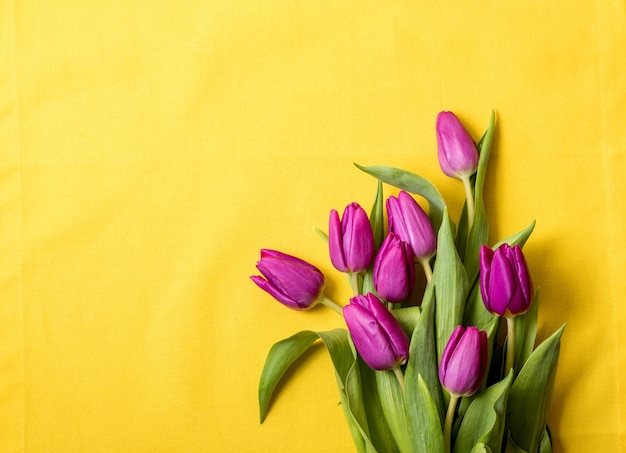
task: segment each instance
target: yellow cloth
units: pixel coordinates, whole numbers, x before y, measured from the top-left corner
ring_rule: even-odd
[[[0,452],[353,452],[326,351],[316,347],[281,389],[263,426],[258,423],[257,382],[267,351],[273,343],[301,329],[326,330],[342,324],[334,312],[322,308],[306,313],[293,312],[275,302],[250,282],[260,247],[280,249],[316,264],[328,275],[328,294],[344,303],[349,293],[345,279],[332,271],[325,247],[313,228],[327,229],[328,210],[356,201],[370,208],[375,182],[351,163],[391,165],[420,173],[439,186],[456,219],[464,196],[461,184],[442,175],[437,164],[434,120],[439,110],[454,110],[477,138],[485,130],[492,107],[497,113],[497,133],[486,187],[492,242],[524,228],[535,218],[538,225],[525,250],[535,283],[541,290],[539,337],[544,338],[567,321],[553,403],[549,416],[556,452],[626,452],[625,232],[626,164],[626,15],[624,1],[437,2],[132,0],[128,1],[53,1],[3,0],[0,11]]]

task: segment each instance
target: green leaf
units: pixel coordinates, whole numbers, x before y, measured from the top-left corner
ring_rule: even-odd
[[[318,339],[318,335],[314,332],[310,331],[302,331],[273,345],[269,352],[261,375],[258,392],[260,412],[260,422],[263,423],[268,411],[269,403],[273,393],[278,383],[284,374],[295,361]]]
[[[507,428],[512,438],[518,446],[529,452],[536,452],[539,447],[540,440],[546,425],[546,415],[549,407],[553,389],[560,347],[560,340],[565,324],[560,329],[539,345],[530,356],[512,385],[507,410]]]
[[[498,247],[503,244],[506,243],[512,246],[516,244],[523,248],[527,240],[530,236],[534,229],[536,222],[533,220],[530,225],[523,230],[513,235],[498,242],[492,247],[495,251]]]
[[[546,426],[542,435],[539,447],[539,452],[537,453],[552,453],[552,443],[549,431]]]
[[[315,232],[324,240],[327,245],[328,243],[328,234],[323,231],[317,228],[315,228]]]
[[[366,414],[370,437],[372,443],[379,451],[393,453],[399,451],[384,414],[379,393],[376,377],[376,371],[371,368],[359,357],[358,362],[361,380],[364,410]]]
[[[509,433],[506,446],[505,453],[530,453],[520,447],[514,442]]]
[[[391,312],[396,319],[402,327],[406,334],[410,338],[419,322],[420,318],[421,309],[417,306],[411,306],[413,307],[394,308]]]
[[[492,111],[489,125],[478,145],[480,155],[474,185],[475,211],[473,224],[469,233],[467,241],[467,245],[464,255],[464,264],[467,271],[470,286],[476,279],[479,272],[479,252],[481,245],[486,244],[488,240],[489,229],[485,211],[483,191],[484,191],[484,185],[494,132],[495,113]]]
[[[434,320],[435,303],[433,284],[428,284],[422,303],[422,310],[419,321],[412,334],[409,352],[409,359],[406,366],[405,377],[405,400],[407,414],[411,424],[411,431],[417,432],[422,431],[426,428],[416,424],[418,420],[417,410],[420,403],[420,396],[417,392],[418,386],[418,376],[421,376],[425,383],[439,415],[439,421],[442,426],[445,415],[442,393],[438,375],[438,366]]]
[[[455,247],[451,223],[446,209],[444,213],[443,221],[438,234],[437,255],[432,280],[434,284],[436,305],[435,312],[435,318],[438,360],[440,358],[447,343],[454,329],[462,323],[464,306],[469,287],[466,271],[461,262]]]
[[[412,402],[407,406],[409,421],[411,423],[410,428],[411,443],[413,452],[444,453],[445,449],[444,446],[443,431],[441,426],[439,413],[431,396],[427,384],[419,373],[417,377],[416,395]]]
[[[442,196],[436,187],[426,179],[418,175],[401,169],[384,166],[373,166],[365,167],[355,163],[356,167],[381,181],[411,193],[420,195],[426,199],[429,205],[428,215],[436,232],[442,221],[443,213],[445,206],[445,202]]]
[[[347,331],[343,329],[335,329],[331,331],[317,333],[327,347],[333,363],[343,409],[356,447],[359,452],[373,453],[377,451],[372,443],[363,400],[361,381],[356,351]]]
[[[379,179],[377,186],[377,190],[373,206],[370,215],[370,221],[374,236],[375,249],[378,250],[384,239],[385,231],[383,209],[383,188],[382,183]]]
[[[404,398],[402,389],[393,371],[390,370],[376,371],[376,380],[378,389],[379,397],[385,418],[401,453],[407,453],[411,451],[411,444],[408,425],[407,418],[404,408]]]
[[[525,314],[515,317],[516,342],[515,349],[515,369],[520,370],[532,352],[534,347],[536,336],[538,316],[539,296],[539,289],[535,293],[534,299],[529,309]]]
[[[470,452],[471,453],[492,453],[492,450],[487,446],[483,443],[482,442],[475,445]]]
[[[505,425],[507,400],[510,388],[513,381],[513,376],[511,372],[505,379],[480,392],[473,400],[466,412],[461,423],[454,446],[454,453],[461,453],[469,451],[478,443],[482,443],[488,446],[491,451],[500,452]]]

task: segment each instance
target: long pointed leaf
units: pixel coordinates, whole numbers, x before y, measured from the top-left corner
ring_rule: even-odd
[[[273,345],[268,354],[260,379],[258,393],[260,413],[260,421],[262,424],[266,416],[272,395],[278,383],[284,374],[295,361],[318,339],[318,335],[314,332],[310,331],[302,331]]]
[[[426,179],[418,175],[401,169],[384,166],[362,166],[355,163],[355,166],[361,170],[373,176],[383,182],[412,193],[417,194],[425,198],[429,205],[429,210],[428,215],[436,232],[442,222],[443,212],[446,205],[442,196],[436,187]]]
[[[460,260],[455,247],[451,222],[446,208],[444,212],[443,222],[439,230],[437,249],[437,256],[433,276],[436,303],[435,318],[438,360],[440,358],[453,330],[462,323],[464,306],[468,291],[468,283],[467,274]]]
[[[560,346],[560,339],[565,326],[560,329],[539,345],[531,355],[515,380],[511,389],[507,411],[507,429],[510,433],[511,437],[518,446],[529,452],[536,452],[539,447],[540,440],[546,425],[546,416],[550,403],[556,372]]]
[[[469,451],[478,443],[483,443],[495,452],[500,452],[505,426],[507,399],[514,375],[510,374],[506,378],[481,392],[471,403],[462,420],[454,446],[454,453],[461,453]]]
[[[410,453],[411,449],[411,444],[409,434],[409,428],[404,407],[404,395],[396,377],[393,371],[390,370],[376,371],[376,380],[379,396],[384,414],[391,432],[401,453]]]

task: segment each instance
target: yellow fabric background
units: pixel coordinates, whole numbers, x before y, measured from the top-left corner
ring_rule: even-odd
[[[375,180],[354,168],[352,162],[397,166],[422,174],[439,186],[456,217],[463,194],[461,184],[442,176],[437,165],[434,120],[438,110],[455,110],[476,138],[485,130],[492,107],[497,113],[497,134],[487,182],[487,212],[492,224],[492,242],[520,230],[536,219],[538,225],[526,248],[535,284],[541,288],[540,338],[567,322],[550,419],[556,452],[626,452],[626,344],[624,336],[626,117],[626,15],[624,1],[437,2],[303,1],[55,1],[2,0],[0,8],[0,452],[346,452],[354,449],[341,409],[330,362],[323,348],[315,348],[279,391],[266,422],[259,426],[256,386],[267,351],[273,343],[301,329],[325,330],[341,324],[333,312],[320,308],[304,314],[288,310],[257,289],[250,280],[261,247],[276,248],[311,261],[328,274],[328,294],[343,301],[349,294],[343,277],[333,272],[324,246],[313,228],[325,229],[329,210],[355,201],[369,207],[375,191]]]

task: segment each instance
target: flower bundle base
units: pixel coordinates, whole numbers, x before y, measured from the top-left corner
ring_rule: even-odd
[[[354,295],[347,304],[339,304],[324,295],[325,276],[315,266],[284,253],[264,249],[257,267],[262,275],[251,278],[262,289],[291,309],[306,310],[320,303],[331,308],[344,318],[338,328],[324,332],[302,331],[273,345],[267,357],[259,385],[260,420],[264,422],[275,387],[290,367],[313,344],[320,341],[325,345],[334,366],[341,404],[358,452],[465,452],[548,453],[553,449],[546,417],[554,385],[563,326],[539,344],[536,338],[539,302],[522,249],[534,229],[534,223],[495,244],[487,245],[489,232],[483,193],[494,131],[494,113],[485,134],[476,144],[456,116],[450,112],[441,112],[436,121],[439,162],[444,173],[463,182],[465,205],[458,221],[453,223],[440,191],[425,178],[405,170],[383,166],[357,167],[378,180],[373,206],[368,216],[356,202],[347,206],[341,219],[336,210],[331,210],[328,235],[320,231],[327,244],[333,267],[347,275]],[[427,283],[422,294],[414,294],[416,269],[424,271]],[[400,191],[383,202],[384,183]],[[416,202],[415,195],[426,201],[426,210]],[[385,229],[384,207],[389,219]]]

